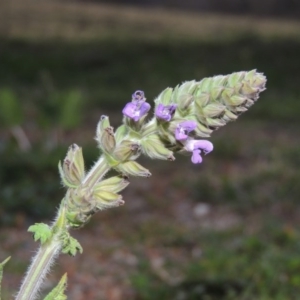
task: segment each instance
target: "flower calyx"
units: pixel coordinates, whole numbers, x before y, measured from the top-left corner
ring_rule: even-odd
[[[129,176],[146,177],[150,177],[151,175],[150,171],[135,161],[126,161],[128,162],[121,163],[117,166],[114,168],[124,176]]]
[[[69,147],[67,154],[67,155],[63,162],[64,163],[59,162],[59,171],[62,182],[64,186],[73,188],[79,186],[82,181],[84,177],[85,173],[84,166],[84,161],[82,152],[82,148],[75,144],[74,144]]]
[[[110,125],[108,116],[102,115],[98,124],[96,132],[96,139],[101,150],[106,153],[110,153],[114,151],[116,144],[113,127],[111,126]]]
[[[141,148],[139,143],[129,140],[124,140],[118,145],[117,145],[115,150],[113,153],[113,157],[119,162],[123,162],[129,160],[133,160],[137,159],[141,152]]]
[[[175,160],[175,158],[172,151],[166,148],[165,144],[162,141],[160,137],[156,134],[152,134],[142,139],[141,144],[143,153],[147,156],[153,159],[159,159],[173,161]]]

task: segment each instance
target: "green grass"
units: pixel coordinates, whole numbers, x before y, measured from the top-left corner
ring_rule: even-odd
[[[299,280],[299,273],[300,261],[298,256],[299,250],[299,231],[292,227],[283,227],[277,219],[268,216],[268,221],[259,223],[261,227],[250,234],[245,231],[246,226],[238,227],[223,231],[203,230],[196,232],[179,233],[174,237],[176,241],[182,240],[178,243],[165,245],[165,252],[183,251],[188,258],[184,260],[178,260],[171,256],[165,258],[162,268],[169,276],[168,280],[161,278],[158,270],[154,268],[146,257],[140,257],[139,270],[132,277],[132,282],[138,293],[137,299],[185,299],[189,300],[196,299],[261,299],[265,300],[274,299],[282,300],[287,299],[297,299],[300,287]],[[201,250],[201,256],[193,258],[192,251],[199,246]],[[179,283],[172,284],[175,274],[183,276]]]
[[[86,109],[116,108],[121,109],[124,102],[128,100],[135,89],[145,89],[148,99],[152,99],[166,86],[173,86],[183,81],[195,78],[199,80],[204,77],[219,74],[227,74],[234,71],[256,69],[265,73],[268,79],[267,87],[268,91],[263,94],[259,105],[254,106],[245,117],[273,120],[298,120],[299,102],[299,93],[298,89],[300,61],[299,54],[300,42],[285,40],[265,41],[254,36],[239,36],[234,41],[222,42],[190,42],[178,43],[174,42],[124,41],[115,41],[109,40],[100,42],[80,44],[63,42],[58,45],[47,42],[30,43],[23,41],[12,41],[4,40],[0,41],[0,82],[1,86],[13,89],[18,96],[31,104],[32,109],[45,106],[50,88],[57,92],[75,89],[80,91],[85,99]]]
[[[145,40],[189,40],[193,39],[216,40],[224,41],[233,38],[240,33],[247,34],[255,34],[265,39],[270,39],[286,37],[299,39],[299,22],[288,20],[277,20],[246,16],[195,13],[177,10],[152,8],[150,7],[144,8],[125,5],[116,5],[93,3],[68,2],[54,1],[37,3],[33,0],[11,0],[10,3],[1,7],[0,16],[1,23],[0,34],[5,37],[20,38],[31,40],[66,40],[77,41],[98,40],[109,38],[116,40],[126,40],[132,38]],[[9,20],[4,19],[9,14]]]

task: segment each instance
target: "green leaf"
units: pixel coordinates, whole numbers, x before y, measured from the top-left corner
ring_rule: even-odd
[[[83,249],[79,242],[75,239],[68,234],[70,233],[65,233],[65,235],[63,239],[64,241],[62,251],[62,253],[72,255],[70,256],[75,256],[79,250],[80,253],[84,252],[83,251]]]
[[[62,277],[57,286],[48,294],[44,300],[66,300],[67,298],[67,296],[65,294],[66,287],[67,283],[67,274],[65,273]]]
[[[6,259],[1,263],[0,264],[0,300],[1,300],[1,284],[3,273],[3,269],[5,265],[10,259],[12,257],[9,257]]]
[[[51,228],[46,224],[42,223],[36,223],[36,224],[29,227],[28,232],[32,232],[34,237],[35,242],[36,241],[40,240],[41,244],[43,244],[51,238],[52,234]]]

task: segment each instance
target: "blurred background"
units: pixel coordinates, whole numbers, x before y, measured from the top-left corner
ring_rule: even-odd
[[[49,290],[65,271],[69,274],[68,295],[71,300],[89,299],[132,300],[172,299],[179,300],[251,299],[274,300],[299,299],[300,285],[300,207],[300,138],[300,3],[296,0],[202,0],[60,1],[11,0],[0,2],[0,254],[0,261],[12,254],[13,260],[6,267],[4,281],[4,300],[16,291],[23,273],[36,246],[27,230],[31,223],[51,220],[64,193],[57,171],[58,161],[63,159],[70,143],[82,145],[87,167],[91,166],[99,154],[93,139],[96,124],[101,114],[108,114],[114,127],[121,123],[121,110],[136,89],[144,90],[150,103],[164,88],[175,86],[183,81],[256,68],[268,77],[267,89],[256,104],[237,121],[214,133],[211,139],[216,148],[201,165],[193,166],[188,157],[178,157],[174,163],[141,159],[143,165],[149,168],[153,175],[150,179],[132,178],[130,186],[124,192],[125,206],[97,214],[85,229],[72,232],[84,247],[84,253],[73,258],[61,256],[44,290]]]

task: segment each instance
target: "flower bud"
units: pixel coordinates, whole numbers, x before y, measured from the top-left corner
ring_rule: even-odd
[[[212,88],[210,94],[213,101],[218,101],[220,98],[220,96],[224,89],[225,88],[221,86],[217,86],[217,87]]]
[[[75,189],[68,189],[65,200],[67,208],[66,215],[68,220],[70,224],[73,228],[77,228],[82,226],[87,223],[93,213],[94,214],[97,210],[95,204],[92,197],[92,191],[89,189],[79,187]]]
[[[138,163],[134,161],[127,161],[129,162],[125,162],[118,165],[115,169],[125,175],[130,176],[130,175],[133,176],[150,177],[151,175],[151,173],[145,168]]]
[[[156,105],[161,104],[165,105],[165,106],[171,103],[171,98],[173,89],[171,88],[166,88],[166,89],[162,91],[159,95],[154,101],[156,104]]]
[[[140,146],[138,143],[128,140],[123,140],[120,145],[118,145],[113,153],[114,158],[120,162],[121,162],[132,159],[133,160],[137,158],[140,154]]]
[[[70,211],[66,212],[66,217],[68,221],[68,225],[76,229],[83,227],[89,220],[91,218],[92,214],[88,216],[79,211]]]
[[[114,135],[113,127],[110,126],[109,119],[108,117],[103,115],[100,120],[97,127],[96,136],[96,140],[98,141],[99,147],[105,152],[110,153],[115,150],[116,141]]]
[[[114,135],[114,132],[112,127],[106,127],[102,133],[101,140],[101,147],[105,152],[110,153],[115,150],[116,143]]]
[[[233,121],[237,119],[237,115],[236,115],[227,109],[226,109],[224,114],[222,118],[226,123],[230,121]]]
[[[240,106],[239,107],[235,107],[234,110],[234,112],[240,114],[248,110],[246,107]]]
[[[119,206],[124,204],[124,200],[123,200],[121,195],[108,191],[100,189],[96,189],[93,194],[93,198],[96,202],[96,207],[98,210],[102,210],[108,208]]]
[[[233,106],[239,106],[245,104],[248,99],[244,96],[240,95],[233,95],[233,96],[227,99],[227,104]]]
[[[91,200],[92,192],[89,188],[82,188],[81,186],[74,189],[69,189],[67,192],[67,196],[69,200],[68,204],[70,209],[79,209],[82,211],[89,211],[91,207],[92,204],[90,200]]]
[[[161,159],[165,160],[174,161],[175,157],[173,156],[173,152],[167,149],[163,143],[157,135],[152,135],[142,140],[142,150],[144,154],[151,158],[156,159]]]
[[[84,177],[85,173],[84,168],[84,161],[82,153],[82,148],[75,144],[74,144],[69,147],[69,149],[67,155],[63,162],[63,164],[59,163],[59,171],[63,184],[68,187],[75,187],[79,185],[82,181]]]
[[[189,109],[194,100],[194,96],[190,94],[183,94],[185,95],[180,95],[179,98],[179,109],[181,110],[183,114],[187,114],[186,113],[185,111]]]
[[[210,118],[219,116],[224,112],[226,107],[224,105],[220,104],[212,103],[213,104],[209,104],[203,108],[203,113],[204,117],[206,117]]]
[[[207,77],[209,78],[205,78],[200,81],[199,84],[198,90],[202,92],[210,92],[211,87],[213,84],[213,77]]]
[[[183,84],[179,86],[178,91],[178,96],[189,94],[193,94],[196,89],[197,89],[197,85],[195,80],[191,80],[193,81],[188,81],[183,83]]]
[[[244,71],[240,72],[237,72],[233,73],[228,76],[227,85],[231,87],[235,87],[240,81],[244,79],[246,72],[242,72]]]
[[[100,118],[100,122],[99,120],[96,131],[96,136],[99,137],[97,136],[101,137],[102,131],[106,128],[110,127],[109,117],[104,115],[103,114]]]
[[[176,121],[177,122],[171,121],[173,122],[167,122],[161,123],[161,122],[156,125],[156,130],[151,132],[151,134],[158,134],[161,140],[168,143],[169,144],[175,144],[177,143],[176,139],[174,135],[174,130],[175,132],[176,128],[178,122]]]
[[[257,73],[254,81],[253,82],[253,86],[258,88],[260,90],[258,91],[262,91],[265,90],[266,78],[262,73]],[[255,69],[254,71],[256,71]]]
[[[117,193],[127,187],[129,183],[128,179],[124,177],[120,176],[114,176],[107,179],[101,181],[95,186],[94,190],[98,190],[99,189],[115,193]]]
[[[196,109],[202,112],[203,107],[205,107],[210,101],[210,97],[208,93],[201,93],[197,95],[195,99],[195,103]]]
[[[207,118],[206,120],[206,124],[210,127],[214,128],[215,129],[223,126],[227,124],[226,123],[224,120],[220,119]]]
[[[242,87],[241,89],[241,93],[246,96],[248,96],[255,95],[258,91],[258,89],[252,86],[250,86],[250,84],[246,82],[245,82]]]
[[[228,76],[218,75],[216,76],[214,76],[213,79],[213,86],[216,87],[225,87],[227,84],[228,80]]]
[[[128,132],[127,127],[124,125],[122,125],[118,127],[115,133],[115,137],[116,143],[118,143],[122,141]]]
[[[201,137],[209,137],[210,135],[210,134],[214,131],[201,123],[199,122],[198,121],[197,126],[195,130],[196,136]]]

